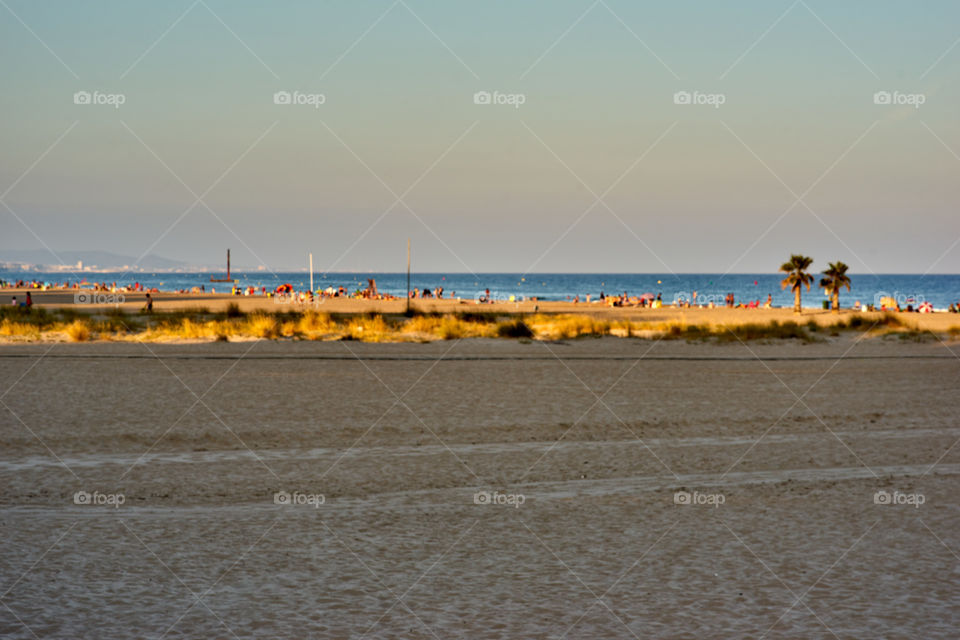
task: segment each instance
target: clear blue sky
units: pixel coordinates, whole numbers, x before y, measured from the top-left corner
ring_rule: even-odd
[[[842,259],[858,272],[960,272],[960,121],[960,3],[950,0],[918,3],[863,1],[638,2],[622,0],[468,2],[408,0],[317,2],[4,0],[0,7],[0,196],[0,249],[97,249],[137,256],[147,252],[194,262],[218,262],[229,245],[238,264],[301,268],[312,250],[318,270],[403,270],[406,238],[412,237],[418,271],[480,271],[767,272],[796,250],[824,261]],[[277,90],[324,95],[321,107],[273,104]],[[522,106],[474,104],[477,91],[524,94]],[[73,104],[76,91],[124,95],[123,106]],[[877,91],[924,96],[920,107],[874,104]],[[674,103],[678,91],[723,95],[720,107]]]

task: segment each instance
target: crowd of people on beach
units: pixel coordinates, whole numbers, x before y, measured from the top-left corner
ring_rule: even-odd
[[[259,289],[252,287],[241,288],[233,287],[232,295],[276,297],[280,300],[306,304],[310,304],[322,299],[349,298],[384,301],[401,300],[405,297],[378,291],[375,279],[368,279],[368,286],[362,289],[358,288],[352,293],[344,286],[335,287],[331,286],[313,291],[308,289],[304,291],[296,291],[292,284],[283,284],[270,291],[263,287]],[[432,289],[415,287],[409,293],[409,299],[444,299],[445,289],[441,286]],[[453,291],[449,299],[456,298]]]
[[[711,295],[698,297],[698,291],[693,291],[690,295],[680,294],[668,305],[680,308],[715,308],[719,307],[734,308],[758,308],[771,309],[773,300],[772,293],[768,295],[767,300],[763,303],[758,299],[746,302],[737,303],[733,292],[727,293],[723,298],[723,305],[719,304],[719,296]],[[600,302],[613,307],[634,307],[659,309],[664,306],[662,292],[658,292],[655,296],[650,292],[639,296],[631,296],[624,292],[618,296],[608,296],[602,290],[598,298]],[[577,303],[581,302],[579,296],[575,296],[572,302]],[[591,303],[591,295],[586,295],[586,302]]]
[[[591,294],[567,296],[566,301],[576,304],[598,304],[611,307],[626,307],[660,309],[665,305],[677,308],[773,309],[773,295],[769,293],[764,302],[759,299],[738,302],[734,293],[699,295],[697,291],[679,294],[671,301],[664,303],[662,292],[631,295],[625,291],[618,295],[609,295],[602,290],[595,299]],[[405,295],[396,295],[379,291],[375,279],[367,279],[367,286],[350,291],[346,286],[329,286],[315,290],[298,290],[288,282],[274,288],[232,285],[229,294],[236,296],[258,296],[276,298],[278,302],[314,304],[324,299],[345,298],[385,301],[405,299]],[[0,280],[0,289],[28,289],[25,300],[12,299],[15,306],[30,307],[33,303],[30,291],[89,291],[118,294],[129,293],[161,293],[157,287],[148,287],[138,282],[122,286],[116,283],[77,281],[52,282],[19,279],[14,281]],[[892,297],[880,297],[875,304],[864,304],[858,299],[850,308],[862,311],[888,311],[930,313],[934,311],[932,303],[910,299],[901,301]],[[488,288],[471,298],[475,304],[490,304],[496,302],[540,301],[539,297],[514,295],[498,296]],[[414,287],[409,293],[409,299],[459,300],[455,291],[448,294],[443,286],[431,288]],[[187,289],[181,288],[167,293],[188,294],[216,294],[216,288],[200,285]],[[960,313],[960,301],[948,305],[947,313]]]
[[[109,283],[105,282],[99,282],[90,283],[85,280],[79,281],[49,282],[37,280],[25,280],[7,281],[0,279],[0,288],[27,289],[42,291],[64,290],[104,292],[113,293],[159,292],[158,287],[148,288],[137,282],[132,284],[119,286],[116,282]],[[194,287],[195,292],[200,292],[204,287]],[[182,288],[176,293],[187,293]]]
[[[20,279],[13,281],[7,281],[0,278],[0,288],[27,289],[33,289],[45,291],[55,289],[76,289],[80,288],[80,283],[78,282],[72,284],[68,281],[60,283],[56,282],[52,283],[36,280],[28,280]]]

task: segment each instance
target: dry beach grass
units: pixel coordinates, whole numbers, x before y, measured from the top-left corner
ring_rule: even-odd
[[[331,312],[333,305],[276,308],[263,303],[246,312],[234,302],[213,310],[205,306],[169,307],[148,314],[119,307],[41,306],[28,310],[0,306],[0,341],[49,341],[128,340],[152,342],[269,339],[326,340],[352,340],[364,342],[420,342],[452,339],[501,337],[552,340],[610,336],[653,339],[726,340],[787,339],[813,341],[845,331],[919,339],[951,338],[960,335],[960,322],[952,324],[955,314],[877,313],[845,312],[841,314],[809,312],[798,315],[781,310],[709,309],[660,309],[656,310],[601,308],[525,312],[502,305],[486,305],[469,309],[442,306],[432,310],[413,309],[410,313],[361,311],[369,305],[352,305],[352,311]]]

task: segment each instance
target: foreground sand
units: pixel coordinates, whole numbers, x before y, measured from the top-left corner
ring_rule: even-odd
[[[605,338],[556,343],[474,340],[427,344],[277,343],[185,345],[73,344],[0,346],[0,390],[8,410],[0,406],[0,574],[5,580],[0,637],[437,637],[441,638],[952,637],[960,624],[959,427],[955,397],[960,383],[960,349],[937,342],[914,344],[847,336],[816,344],[693,344]],[[120,508],[72,504],[75,491],[124,494]],[[321,507],[276,505],[276,491],[324,494]],[[877,490],[923,496],[923,505],[876,505]],[[724,498],[720,506],[673,504],[679,489]],[[522,494],[522,505],[475,504],[475,493]]]

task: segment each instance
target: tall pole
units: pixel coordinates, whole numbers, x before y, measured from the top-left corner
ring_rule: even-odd
[[[410,310],[410,277],[411,257],[411,253],[410,238],[408,238],[407,249],[407,297],[407,303],[406,307],[408,314]]]
[[[312,253],[310,253],[309,256],[310,283],[310,291],[312,292],[314,291],[313,268],[313,260]]]

